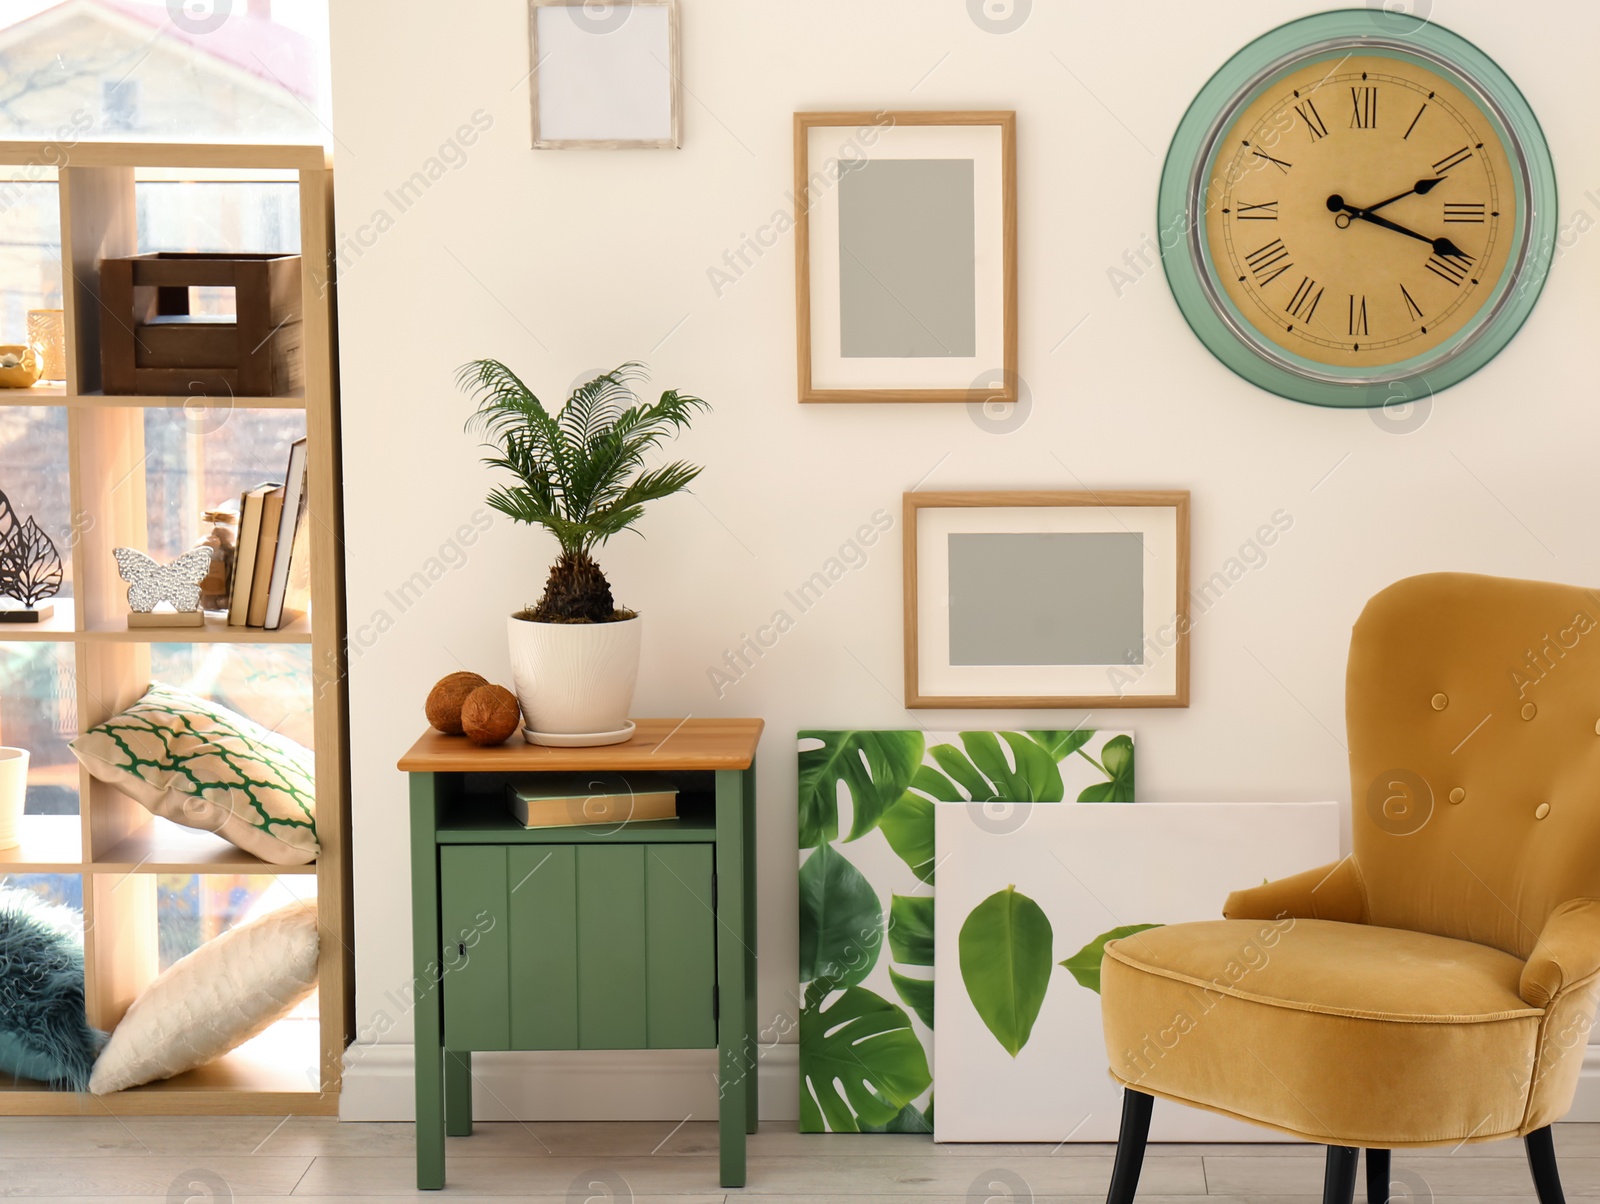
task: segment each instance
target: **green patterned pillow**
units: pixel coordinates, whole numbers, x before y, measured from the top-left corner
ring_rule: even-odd
[[[157,815],[184,826],[211,831],[265,861],[277,864],[305,864],[318,854],[315,818],[313,756],[310,751],[215,702],[154,682],[144,696],[126,711],[87,731],[70,744],[75,755],[93,776],[135,799]]]

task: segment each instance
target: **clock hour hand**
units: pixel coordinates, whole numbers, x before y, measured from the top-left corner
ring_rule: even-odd
[[[1410,237],[1429,244],[1436,254],[1468,260],[1472,259],[1447,237],[1433,238],[1365,210],[1345,204],[1338,194],[1329,197],[1327,204],[1330,211],[1347,213],[1352,217]]]

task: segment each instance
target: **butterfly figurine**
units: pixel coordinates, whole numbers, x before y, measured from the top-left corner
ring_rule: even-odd
[[[126,547],[119,547],[112,550],[122,579],[130,584],[128,599],[131,609],[138,612],[151,612],[162,602],[170,602],[177,612],[193,612],[200,609],[200,585],[211,569],[213,550],[209,547],[194,548],[180,556],[169,565],[162,566],[145,553]]]

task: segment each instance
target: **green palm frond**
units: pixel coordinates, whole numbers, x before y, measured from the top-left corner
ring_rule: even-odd
[[[683,490],[701,470],[680,462],[654,469],[646,468],[646,454],[689,425],[694,412],[711,407],[701,398],[668,389],[654,404],[641,401],[629,382],[648,378],[645,366],[632,360],[577,387],[554,416],[512,370],[492,359],[465,364],[457,374],[458,385],[474,397],[476,407],[466,426],[482,434],[491,453],[482,462],[511,475],[514,484],[496,487],[488,496],[488,505],[516,521],[545,527],[556,537],[564,553],[582,554],[638,522],[647,503]]]

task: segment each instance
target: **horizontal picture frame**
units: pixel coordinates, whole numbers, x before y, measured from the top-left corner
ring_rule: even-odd
[[[800,403],[890,402],[1009,403],[1018,400],[1017,322],[1016,115],[1011,111],[798,112],[794,118],[798,394]]]
[[[1176,707],[1189,706],[1189,493],[1181,489],[1095,492],[1034,491],[909,492],[904,495],[903,560],[905,705],[910,709]]]
[[[582,0],[528,0],[532,148],[538,150],[591,149],[678,149],[681,145],[680,23],[677,0],[620,0],[601,6]]]

